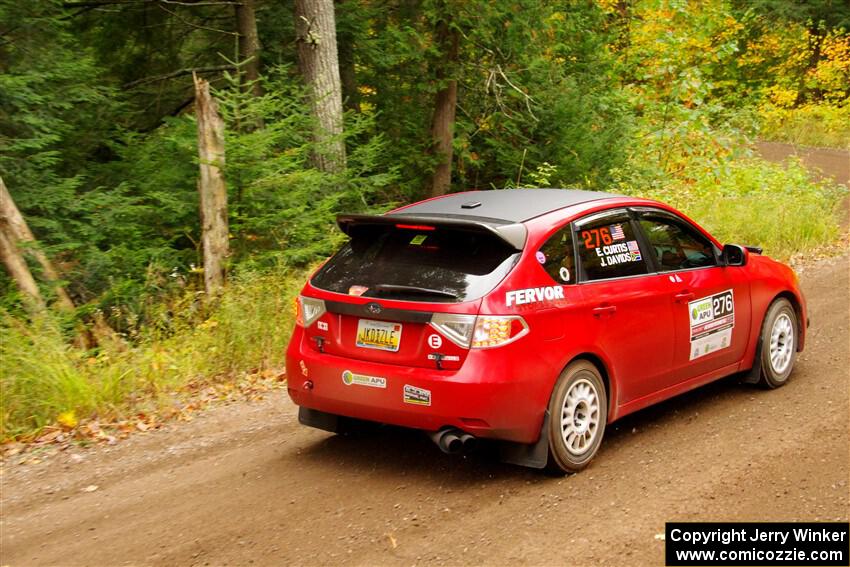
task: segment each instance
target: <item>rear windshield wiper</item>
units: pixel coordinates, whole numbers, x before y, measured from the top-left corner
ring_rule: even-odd
[[[455,294],[441,290],[427,288],[414,286],[387,284],[380,284],[371,288],[378,293],[384,292],[405,294],[404,293],[442,297],[450,299],[457,300],[458,296]]]

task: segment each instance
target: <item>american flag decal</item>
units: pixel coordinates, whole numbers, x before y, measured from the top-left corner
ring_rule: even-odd
[[[639,247],[636,241],[630,241],[627,243],[631,258],[632,261],[638,261],[642,259]]]
[[[614,241],[621,240],[625,239],[623,228],[621,224],[616,224],[611,226],[611,235]]]

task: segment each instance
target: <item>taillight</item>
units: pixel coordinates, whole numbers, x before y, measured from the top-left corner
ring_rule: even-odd
[[[301,297],[299,296],[294,299],[295,318],[295,322],[297,326],[303,327],[303,317],[301,305]]]
[[[430,324],[447,338],[459,346],[469,349],[476,318],[475,315],[449,314],[442,313],[434,313],[431,318]]]
[[[478,316],[473,333],[471,344],[471,348],[490,348],[504,345],[514,341],[525,335],[528,331],[528,326],[522,317],[516,316]]]
[[[296,299],[296,324],[305,328],[309,327],[320,317],[326,312],[325,302],[323,300],[301,296]]]
[[[522,317],[516,316],[480,316],[455,314],[433,313],[430,324],[447,338],[459,346],[466,348],[490,348],[507,344],[525,335],[528,331],[528,326]]]

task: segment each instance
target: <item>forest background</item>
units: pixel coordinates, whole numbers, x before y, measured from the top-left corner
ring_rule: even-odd
[[[342,239],[333,219],[340,212],[381,212],[400,204],[452,191],[520,187],[579,187],[662,199],[692,216],[722,240],[760,246],[777,259],[812,253],[838,238],[837,206],[847,189],[815,178],[798,162],[767,163],[752,152],[755,139],[846,148],[850,147],[850,4],[837,0],[561,0],[281,0],[0,0],[0,250],[7,271],[0,273],[0,440],[30,440],[69,431],[83,439],[100,438],[109,426],[148,424],[171,417],[186,418],[199,392],[257,391],[281,383],[280,365],[294,318],[293,299],[310,268],[333,252]]]

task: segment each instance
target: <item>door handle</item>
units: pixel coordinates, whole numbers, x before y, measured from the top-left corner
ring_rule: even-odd
[[[691,292],[687,290],[674,295],[674,298],[677,303],[680,303],[691,300],[696,296]]]
[[[600,306],[592,309],[594,317],[600,318],[604,315],[613,315],[616,311],[616,306],[612,306]]]

